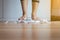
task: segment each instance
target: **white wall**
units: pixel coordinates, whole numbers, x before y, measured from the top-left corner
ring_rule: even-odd
[[[19,16],[21,16],[22,11],[21,8],[20,4],[20,0],[6,0],[2,1],[4,2],[4,10],[3,8],[4,12],[3,15],[4,13],[4,20],[15,20],[16,21]]]
[[[22,15],[22,12],[20,0],[5,0],[3,1],[4,5],[3,10],[3,14],[4,20],[12,20],[16,21],[18,18],[19,17]],[[37,13],[40,18],[44,18],[50,20],[50,0],[40,0],[39,8],[38,9]],[[31,0],[29,0],[28,10],[29,8],[28,12],[28,16],[32,15],[31,14]]]
[[[38,9],[38,13],[37,11],[39,17],[50,20],[51,8],[51,0],[40,0],[40,4]]]
[[[0,20],[2,20],[2,0],[0,0]]]

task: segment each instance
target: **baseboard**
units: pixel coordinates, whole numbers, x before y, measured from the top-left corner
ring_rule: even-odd
[[[3,19],[3,21],[19,21],[16,19]]]
[[[17,19],[0,19],[1,24],[2,23],[6,23],[4,24],[9,23],[17,23]]]
[[[0,19],[1,22],[3,20],[1,19]]]

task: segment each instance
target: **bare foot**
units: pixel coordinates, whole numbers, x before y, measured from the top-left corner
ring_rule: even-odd
[[[33,17],[32,20],[37,21],[43,23],[48,23],[50,22],[46,19],[41,19],[38,17]]]
[[[21,17],[17,19],[19,20],[23,20],[27,18],[24,16]]]
[[[40,20],[40,18],[38,17],[32,17],[32,20]]]

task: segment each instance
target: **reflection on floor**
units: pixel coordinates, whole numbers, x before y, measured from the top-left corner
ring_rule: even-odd
[[[0,40],[60,40],[60,22],[52,22],[48,24],[38,24],[28,23],[30,24],[20,23],[17,24],[13,23],[12,24],[10,23],[6,24],[2,23],[0,23]]]

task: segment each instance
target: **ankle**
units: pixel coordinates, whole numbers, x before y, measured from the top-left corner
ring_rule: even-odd
[[[25,18],[26,18],[26,15],[21,16]]]
[[[32,20],[35,20],[36,18],[37,17],[32,17]]]

